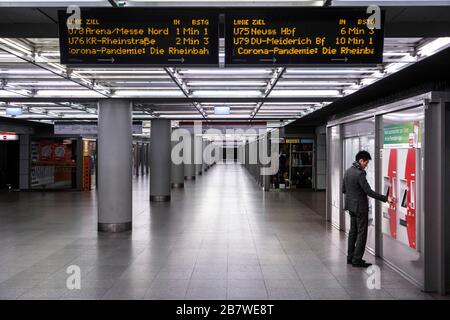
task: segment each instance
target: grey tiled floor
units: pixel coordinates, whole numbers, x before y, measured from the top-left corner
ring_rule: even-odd
[[[325,224],[322,218],[301,202],[286,192],[262,192],[248,173],[238,164],[218,164],[194,182],[188,181],[184,190],[173,190],[171,203],[149,203],[148,198],[148,177],[139,177],[134,180],[133,232],[118,234],[102,234],[96,232],[96,192],[13,193],[0,195],[0,299],[399,299],[430,299],[434,297],[422,292],[377,260],[382,270],[382,290],[367,290],[365,271],[347,266],[345,254],[345,236]],[[66,267],[77,264],[81,269],[81,290],[67,290],[66,285]],[[375,262],[372,256],[366,256],[368,260]]]

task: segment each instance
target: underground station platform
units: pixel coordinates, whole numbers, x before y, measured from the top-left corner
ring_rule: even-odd
[[[0,1],[0,301],[20,313],[46,307],[34,301],[34,309],[24,307],[31,300],[55,300],[48,307],[74,308],[88,306],[77,300],[95,300],[100,314],[121,317],[130,299],[137,310],[150,308],[165,318],[285,318],[309,307],[332,314],[340,308],[383,310],[387,305],[410,312],[418,307],[447,307],[450,283],[450,1],[331,0],[255,1],[172,1],[168,0]]]

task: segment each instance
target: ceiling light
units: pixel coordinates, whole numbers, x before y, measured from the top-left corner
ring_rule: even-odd
[[[95,91],[87,90],[38,90],[36,94],[36,96],[43,97],[51,97],[55,96],[60,97],[101,97],[103,96],[99,93]]]
[[[83,69],[81,70],[76,70],[76,72],[82,74],[82,73],[101,74],[131,74],[129,75],[138,74],[166,74],[166,72],[165,71],[157,70],[131,70],[133,69],[127,70],[99,70],[91,69],[89,70]]]
[[[330,68],[328,69],[288,69],[286,70],[286,74],[340,74],[361,73],[369,73],[374,71],[376,70],[368,68],[366,69],[361,69],[339,68]]]
[[[253,74],[268,74],[272,73],[272,69],[184,69],[186,70],[181,70],[177,71],[181,74],[208,75],[237,75],[246,74],[244,75]]]
[[[388,73],[394,73],[402,69],[408,65],[408,63],[404,63],[398,62],[400,63],[392,63],[388,64],[385,68],[385,72]]]
[[[430,56],[435,53],[445,48],[450,46],[450,37],[441,37],[443,38],[438,38],[418,48],[418,54],[425,57]]]
[[[8,70],[0,70],[0,73],[11,74],[46,74],[50,73],[50,71],[38,69],[12,69]]]
[[[195,90],[192,94],[193,97],[231,97],[229,96],[236,97],[258,97],[262,96],[262,95],[261,91],[257,90],[217,90],[213,91],[203,90]]]
[[[9,85],[26,86],[78,86],[80,85],[71,81],[52,81],[32,82],[15,82],[9,81],[8,83]]]
[[[114,96],[127,97],[137,97],[142,96],[149,97],[147,96],[160,97],[165,97],[169,96],[184,97],[184,95],[181,91],[177,90],[157,90],[153,91],[147,90],[119,90],[115,91]]]
[[[340,94],[339,90],[273,90],[269,96],[272,97],[288,96],[291,97],[312,97],[331,96],[339,96]]]
[[[10,116],[14,117],[18,115],[21,115],[22,113],[22,108],[20,107],[6,107],[6,115],[10,115]]]
[[[17,42],[13,40],[12,39],[0,38],[0,42],[2,42],[8,45],[17,50],[21,51],[21,52],[26,54],[29,55],[31,54],[31,50],[22,44]]]
[[[235,81],[231,80],[229,81],[189,81],[188,80],[187,85],[192,86],[241,86],[239,85],[246,86],[261,86],[266,85],[266,81]]]
[[[348,85],[352,85],[356,83],[352,82],[348,82],[330,81],[285,81],[281,80],[277,83],[277,87],[280,86],[335,86]]]

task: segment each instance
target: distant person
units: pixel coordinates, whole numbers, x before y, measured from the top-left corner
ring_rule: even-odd
[[[279,181],[283,181],[283,177],[285,172],[287,172],[287,160],[288,158],[284,147],[280,150],[279,159],[279,172],[278,170]]]
[[[358,152],[352,165],[345,173],[342,188],[345,195],[345,210],[348,210],[351,217],[351,225],[348,238],[348,246],[347,263],[356,267],[368,268],[371,264],[362,259],[364,254],[367,239],[369,206],[368,200],[368,196],[384,202],[394,203],[395,199],[375,192],[371,188],[366,178],[366,168],[371,158],[370,153],[365,151]]]

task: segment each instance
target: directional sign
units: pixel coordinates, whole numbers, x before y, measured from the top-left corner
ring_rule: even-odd
[[[19,140],[17,133],[13,132],[0,132],[0,141],[4,141]]]
[[[251,10],[244,9],[227,11],[225,19],[225,65],[232,66],[249,65],[270,66],[277,65],[330,64],[374,64],[382,62],[384,12],[380,14],[380,29],[370,29],[367,25],[367,21],[370,16],[364,9],[338,8],[256,8]]]
[[[177,8],[173,10],[153,8],[87,8],[81,10],[79,18],[63,10],[59,11],[59,24],[61,63],[71,65],[102,65],[113,66],[117,65],[176,66],[218,66],[218,15],[204,9],[189,10]]]

